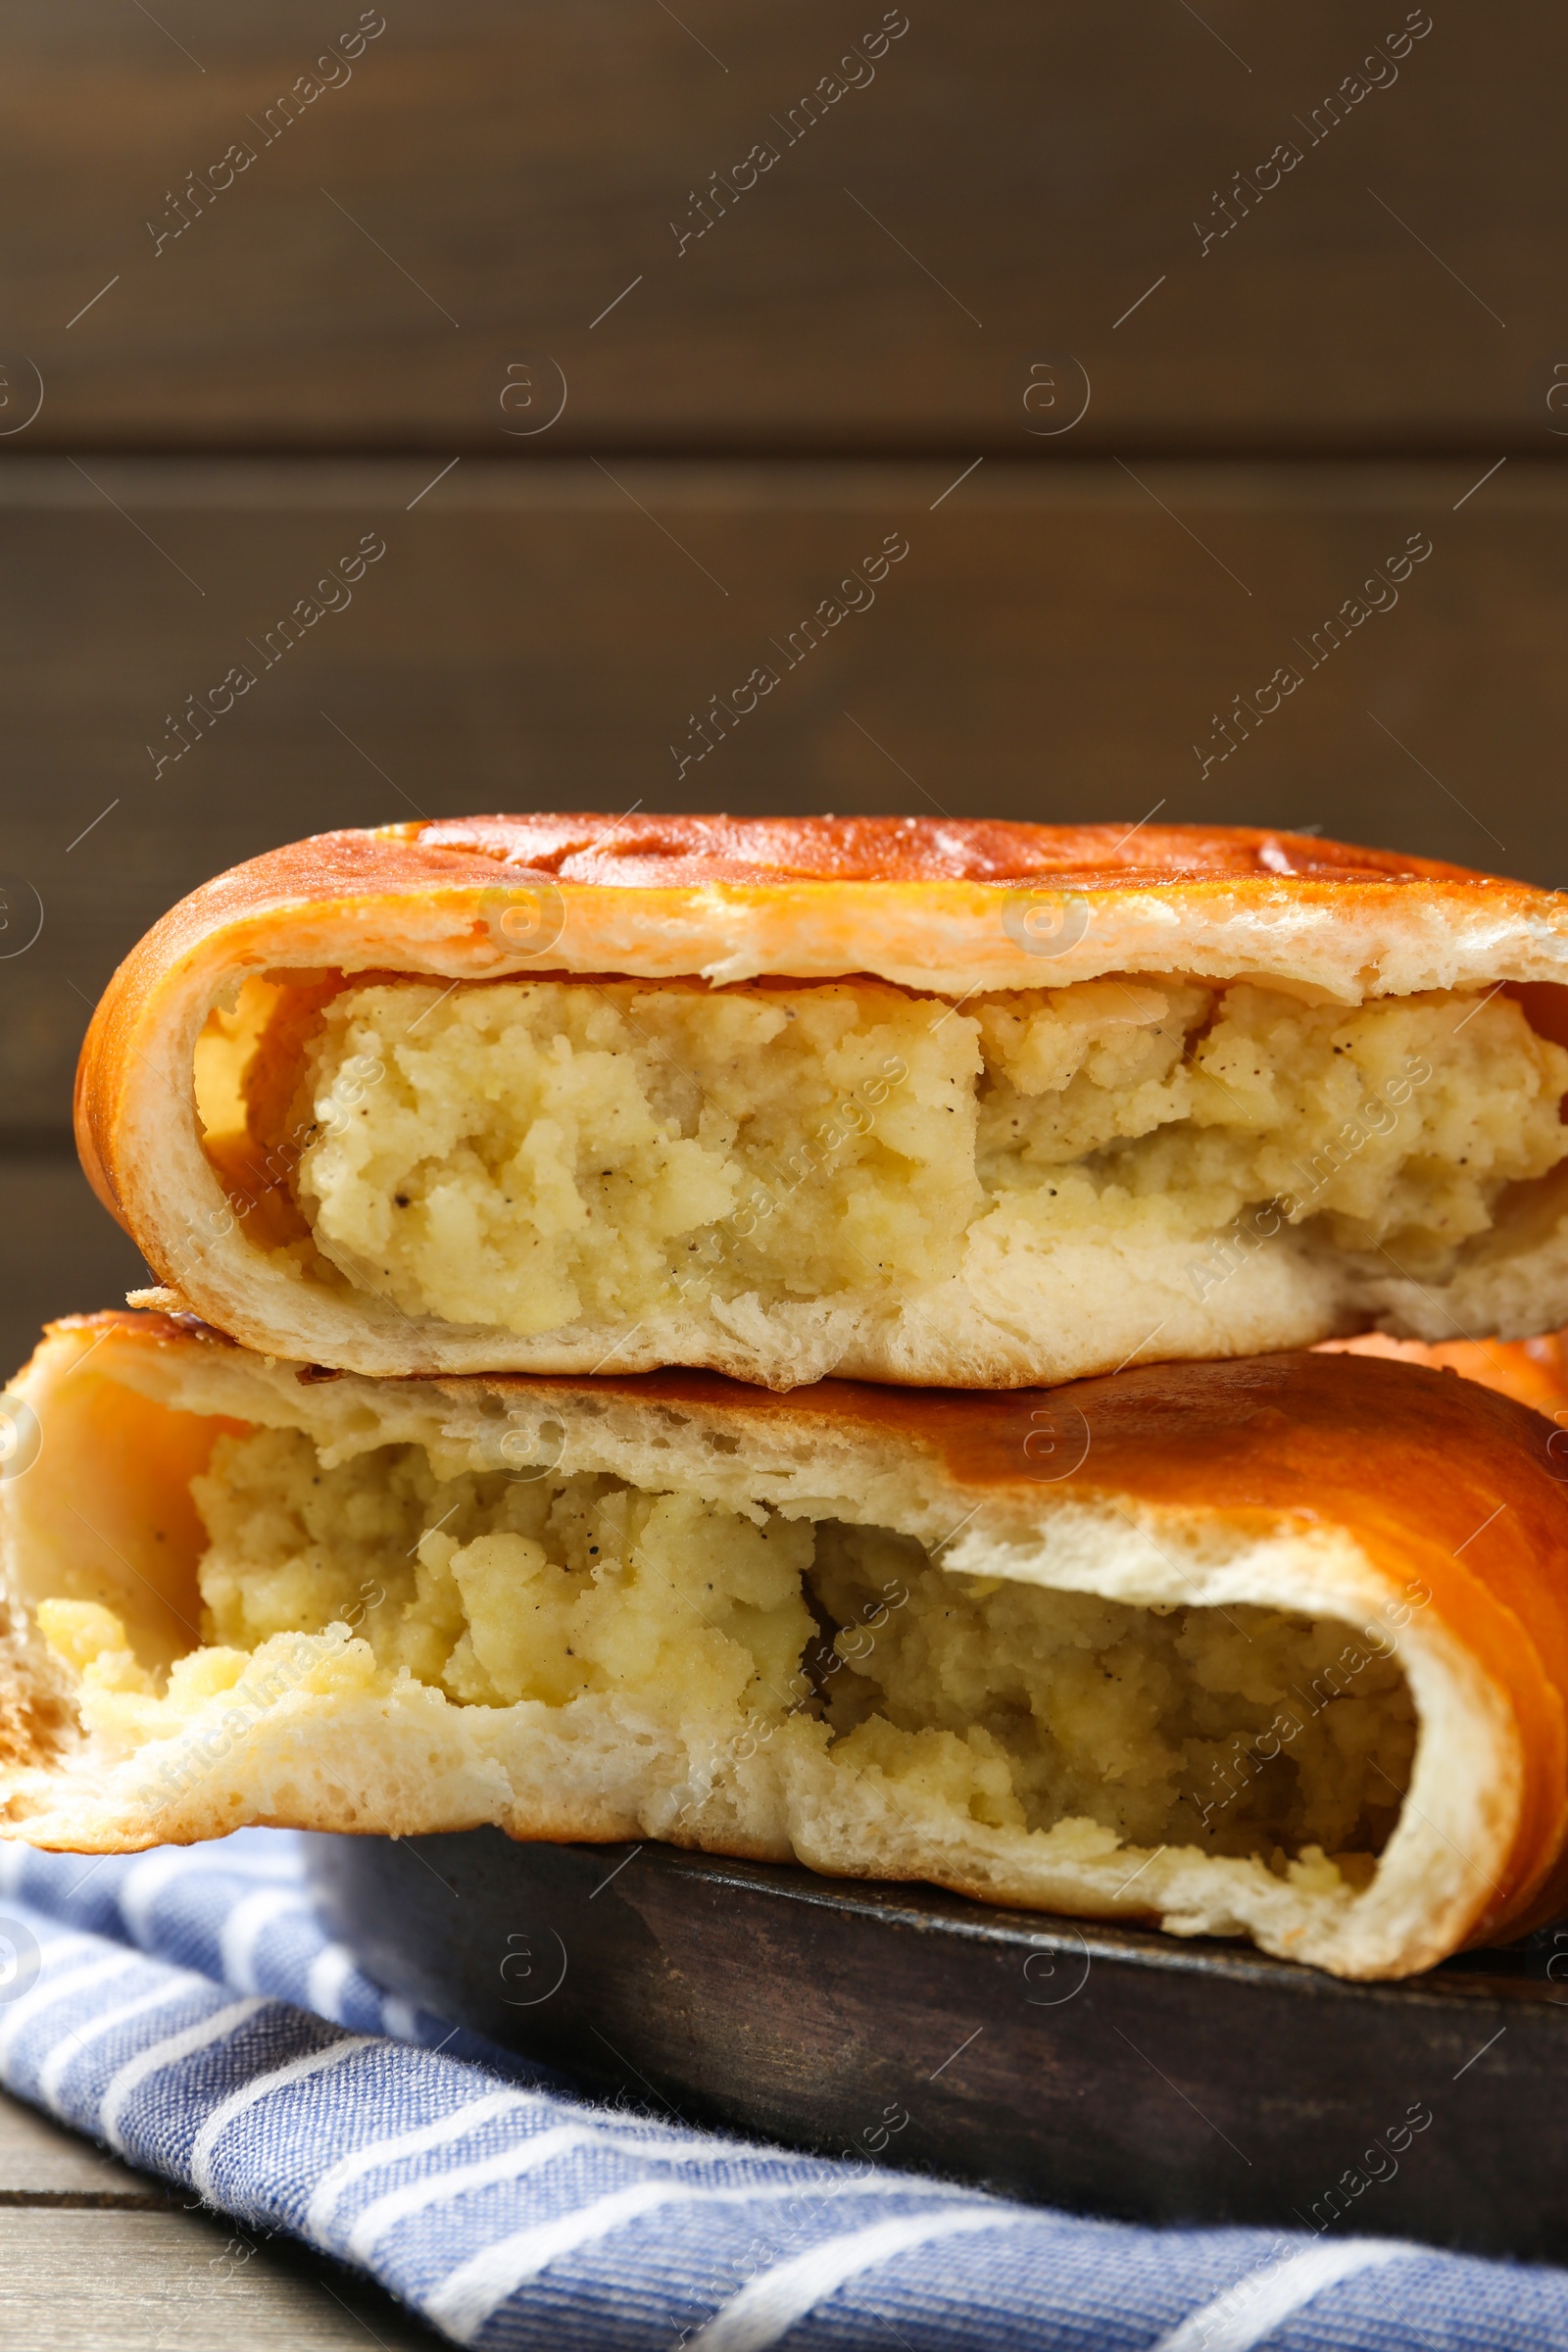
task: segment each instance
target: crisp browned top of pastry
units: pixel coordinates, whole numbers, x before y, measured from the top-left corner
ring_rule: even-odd
[[[1048,876],[1082,887],[1256,875],[1337,881],[1483,880],[1463,867],[1278,831],[1189,825],[1050,825],[1005,821],[872,816],[736,817],[728,815],[568,813],[484,816],[394,827],[382,834],[420,852],[474,853],[565,881],[626,887],[720,882],[1026,881]],[[302,850],[356,838],[338,834]]]

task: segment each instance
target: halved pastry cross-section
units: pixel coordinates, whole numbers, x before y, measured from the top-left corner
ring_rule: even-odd
[[[77,1126],[86,1168],[166,1287],[166,1296],[257,1348],[367,1373],[704,1366],[779,1390],[831,1375],[978,1388],[1049,1383],[1142,1361],[1261,1352],[1376,1326],[1415,1339],[1528,1335],[1568,1320],[1568,908],[1553,895],[1421,861],[1260,832],[871,821],[531,818],[416,824],[298,844],[219,878],[172,911],[111,982],[82,1054]]]
[[[1568,1493],[1540,1415],[1455,1377],[1369,1359],[1308,1355],[1133,1371],[1060,1390],[978,1397],[832,1384],[780,1396],[703,1374],[376,1382],[266,1360],[177,1318],[117,1314],[55,1326],[7,1400],[13,1444],[0,1507],[11,1627],[0,1733],[5,1835],[91,1852],[216,1836],[247,1822],[403,1835],[493,1823],[519,1838],[662,1840],[856,1876],[923,1880],[1019,1906],[1230,1936],[1352,1976],[1399,1975],[1547,1917],[1563,1897],[1568,1797]]]

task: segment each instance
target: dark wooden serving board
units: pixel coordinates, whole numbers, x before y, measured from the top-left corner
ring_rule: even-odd
[[[1508,1950],[1470,1955],[1403,1984],[1349,1984],[1244,1947],[993,1908],[926,1887],[852,1883],[660,1847],[529,1845],[488,1830],[406,1839],[315,1838],[312,1873],[334,1927],[378,1981],[516,2050],[564,2069],[596,2094],[666,2119],[726,2126],[820,2151],[947,2174],[1080,2212],[1151,2222],[1250,2223],[1298,2230],[1403,2234],[1477,2251],[1568,2259],[1568,1930],[1546,1931]]]

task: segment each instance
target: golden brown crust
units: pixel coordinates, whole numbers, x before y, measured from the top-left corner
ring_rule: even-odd
[[[1558,1434],[1551,1450],[1568,1472],[1568,1333],[1557,1332],[1514,1343],[1458,1341],[1431,1346],[1373,1334],[1320,1343],[1315,1352],[1371,1355],[1441,1371],[1447,1370],[1509,1396],[1555,1421]]]
[[[1477,880],[1471,869],[1278,831],[1176,824],[1132,828],[1119,824],[1054,826],[1003,821],[882,817],[733,818],[728,815],[495,814],[387,828],[420,850],[471,851],[519,868],[584,884],[624,887],[695,883],[951,881],[1016,882],[1046,877],[1082,884],[1158,883],[1203,876],[1295,876],[1327,880]]]
[[[207,884],[172,910],[134,950],[106,990],[85,1041],[77,1076],[76,1134],[87,1176],[163,1280],[251,1344],[386,1370],[410,1364],[463,1370],[509,1357],[509,1335],[421,1332],[417,1348],[402,1325],[389,1338],[360,1331],[364,1302],[333,1303],[277,1274],[224,1210],[224,1194],[202,1149],[189,1087],[195,1037],[212,1004],[249,974],[389,971],[469,980],[547,972],[731,982],[759,978],[826,979],[863,972],[939,995],[1063,985],[1105,972],[1185,972],[1216,979],[1250,977],[1342,1000],[1500,984],[1533,991],[1544,1026],[1561,1010],[1568,968],[1568,906],[1554,895],[1429,860],[1254,829],[1030,825],[907,819],[565,816],[483,817],[329,834],[276,850]],[[968,1377],[931,1361],[913,1377]]]
[[[1309,1352],[1225,1363],[1154,1365],[1049,1391],[986,1395],[894,1389],[834,1381],[777,1396],[698,1371],[586,1378],[503,1374],[430,1383],[351,1383],[346,1393],[429,1388],[465,1407],[486,1396],[620,1403],[655,1420],[661,1408],[723,1424],[731,1455],[819,1460],[841,1478],[846,1455],[885,1468],[902,1461],[983,1525],[1025,1527],[1064,1500],[1106,1504],[1114,1514],[1194,1514],[1233,1529],[1345,1532],[1392,1593],[1417,1592],[1422,1642],[1455,1645],[1497,1698],[1518,1739],[1522,1787],[1510,1836],[1486,1862],[1448,1942],[1494,1941],[1557,1913],[1568,1891],[1568,1462],[1555,1458],[1552,1423],[1514,1399],[1445,1372],[1361,1355]],[[189,1317],[119,1313],[74,1319],[54,1328],[153,1351],[207,1347],[243,1369],[256,1360]],[[285,1374],[307,1383],[307,1366]]]

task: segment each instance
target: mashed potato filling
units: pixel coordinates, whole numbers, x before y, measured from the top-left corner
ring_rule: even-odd
[[[408,1313],[532,1336],[578,1323],[621,1322],[745,1297],[875,1302],[954,1277],[977,1241],[1013,1251],[1080,1235],[1200,1242],[1265,1201],[1320,1248],[1439,1281],[1491,1226],[1504,1189],[1547,1174],[1568,1152],[1568,1053],[1535,1034],[1512,999],[1435,993],[1344,1008],[1264,987],[1129,976],[952,1004],[875,981],[738,987],[521,979],[447,987],[401,977],[318,992],[297,1024],[288,1116],[290,1181],[311,1239],[290,1246]]]
[[[82,1673],[84,1701],[103,1728],[135,1740],[166,1736],[169,1712],[238,1685],[264,1644],[347,1623],[369,1647],[387,1688],[406,1674],[463,1707],[503,1708],[527,1700],[555,1710],[602,1693],[622,1701],[616,1720],[677,1723],[694,1752],[772,1746],[781,1764],[803,1740],[839,1771],[956,1820],[1019,1832],[1071,1829],[1137,1849],[1178,1844],[1360,1887],[1391,1834],[1412,1770],[1416,1726],[1409,1690],[1393,1657],[1370,1655],[1347,1625],[1261,1606],[1144,1608],[1028,1584],[947,1573],[913,1540],[882,1529],[722,1507],[691,1492],[645,1493],[607,1475],[525,1470],[442,1475],[421,1446],[381,1446],[329,1468],[303,1433],[259,1430],[222,1438],[191,1490],[211,1541],[199,1570],[205,1646],[174,1664],[166,1698],[131,1655],[112,1613],[88,1601],[45,1601],[38,1614],[48,1640]]]

